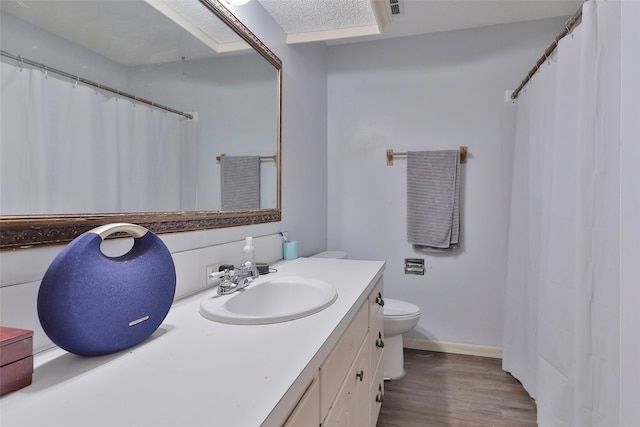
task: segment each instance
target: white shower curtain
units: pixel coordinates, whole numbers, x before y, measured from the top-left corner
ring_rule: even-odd
[[[621,50],[621,1],[590,1],[584,4],[582,24],[561,41],[554,57],[544,64],[518,99],[505,306],[503,367],[521,381],[537,402],[539,426],[619,427],[620,377],[620,230]],[[640,50],[626,52],[626,60],[640,61]],[[631,36],[640,42],[640,26],[636,25]]]
[[[2,61],[1,66],[1,98],[2,124],[0,131],[0,213],[6,214],[158,211],[194,209],[180,202],[189,203],[181,193],[181,187],[195,187],[194,181],[186,182],[185,177],[193,178],[195,165],[195,143],[193,125],[180,116],[116,97],[108,97],[92,88],[43,74],[42,70],[23,68]],[[191,153],[191,159],[185,159],[182,153]]]

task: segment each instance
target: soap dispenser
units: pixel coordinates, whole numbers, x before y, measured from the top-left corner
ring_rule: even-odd
[[[243,257],[242,264],[244,265],[247,261],[251,262],[251,266],[252,276],[254,279],[259,277],[259,273],[255,259],[255,252],[252,241],[254,237],[245,237],[245,245],[243,249]]]

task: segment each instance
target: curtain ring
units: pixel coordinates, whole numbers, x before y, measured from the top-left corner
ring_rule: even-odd
[[[19,66],[19,71],[21,72],[23,71],[22,64],[22,58],[23,57],[19,56],[17,58],[18,68]]]
[[[73,88],[76,88],[78,84],[79,80],[79,76],[76,76],[75,82],[74,83]]]
[[[45,79],[48,79],[48,70],[46,66],[44,68],[44,73]]]
[[[566,33],[564,34],[570,34],[573,39],[574,36],[572,31],[571,33],[571,29],[567,21],[567,24],[566,22],[564,29],[565,27]]]

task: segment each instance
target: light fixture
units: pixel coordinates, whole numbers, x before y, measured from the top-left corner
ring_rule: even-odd
[[[238,6],[243,5],[249,2],[251,0],[225,0],[229,5]]]

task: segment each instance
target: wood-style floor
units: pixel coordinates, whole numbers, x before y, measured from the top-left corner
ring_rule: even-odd
[[[406,376],[400,380],[386,381],[384,399],[381,409],[377,427],[446,427],[453,426],[476,427],[525,427],[537,426],[535,401],[530,397],[519,382],[501,369],[501,360],[481,357],[461,355],[405,349],[405,364]]]

